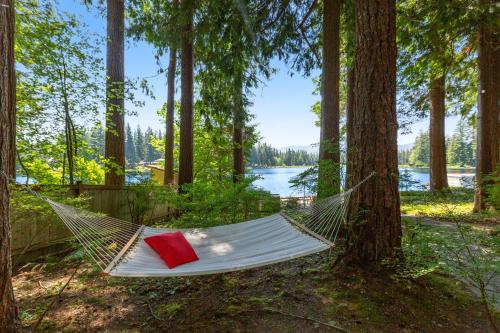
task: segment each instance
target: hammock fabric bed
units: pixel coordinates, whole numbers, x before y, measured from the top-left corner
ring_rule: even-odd
[[[178,230],[163,228],[153,228],[128,222],[59,203],[33,192],[50,205],[105,274],[126,277],[165,277],[203,275],[220,273],[253,268],[285,261],[323,251],[333,246],[341,225],[344,221],[350,196],[359,186],[371,177],[373,173],[357,185],[342,193],[316,202],[306,208],[287,210],[277,214],[249,221],[203,229],[184,229],[180,230],[195,250],[199,260],[169,269],[154,250],[145,243],[144,238],[153,235]]]

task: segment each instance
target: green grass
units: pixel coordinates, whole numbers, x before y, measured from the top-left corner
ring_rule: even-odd
[[[418,216],[426,216],[432,218],[444,220],[454,221],[458,220],[462,222],[474,222],[492,219],[498,219],[498,213],[488,212],[477,214],[473,213],[473,208],[474,192],[472,189],[460,188],[453,188],[448,191],[436,193],[428,191],[411,191],[401,192],[401,213],[404,214]]]

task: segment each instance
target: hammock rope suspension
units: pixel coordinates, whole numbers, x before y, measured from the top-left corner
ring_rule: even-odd
[[[170,269],[165,266],[159,257],[143,240],[147,236],[176,230],[164,228],[152,228],[110,217],[53,201],[31,190],[30,191],[48,203],[81,244],[88,254],[104,273],[117,276],[181,276],[211,274],[257,267],[287,260],[323,251],[332,247],[345,220],[350,196],[358,187],[375,174],[372,173],[354,187],[339,194],[314,202],[308,207],[296,208],[285,208],[281,213],[258,219],[235,224],[230,224],[204,229],[181,229],[185,236],[194,248],[200,260]]]

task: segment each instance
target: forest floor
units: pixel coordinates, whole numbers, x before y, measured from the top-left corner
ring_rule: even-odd
[[[127,279],[102,276],[89,264],[76,259],[62,260],[55,258],[46,262],[27,266],[14,277],[14,286],[23,326],[28,332],[75,270],[75,276],[47,314],[39,327],[40,331],[53,332],[294,332],[489,332],[485,312],[478,299],[468,292],[462,283],[441,274],[434,273],[415,279],[402,279],[395,276],[381,276],[356,271],[336,273],[331,270],[332,254],[325,253],[253,270],[192,278],[146,279]]]

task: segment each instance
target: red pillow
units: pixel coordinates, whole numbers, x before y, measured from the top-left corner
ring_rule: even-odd
[[[181,232],[178,231],[174,233],[164,233],[144,238],[144,240],[153,250],[159,254],[162,259],[170,269],[183,264],[195,261],[199,259],[192,247]]]

